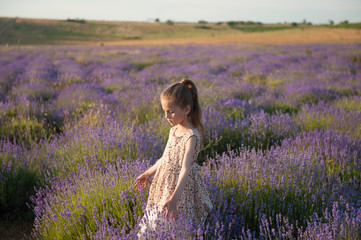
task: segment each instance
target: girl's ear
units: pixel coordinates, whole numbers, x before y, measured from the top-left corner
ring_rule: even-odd
[[[190,109],[191,109],[189,104],[188,106],[187,104],[185,111],[187,115],[190,113]]]

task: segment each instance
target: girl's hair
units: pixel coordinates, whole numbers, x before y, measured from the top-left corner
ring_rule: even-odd
[[[198,94],[197,89],[193,81],[189,79],[183,79],[179,82],[173,84],[164,90],[161,94],[161,98],[166,99],[170,101],[183,109],[188,105],[190,106],[190,111],[188,115],[193,126],[202,134],[204,133],[204,126],[202,120],[202,113],[198,99]]]

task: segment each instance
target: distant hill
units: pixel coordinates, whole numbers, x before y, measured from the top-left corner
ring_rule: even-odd
[[[210,23],[203,21],[199,21],[198,23],[176,22],[169,21],[165,22],[134,22],[100,21],[91,21],[80,19],[54,20],[16,18],[0,18],[0,44],[17,45],[65,44],[93,44],[124,43],[128,42],[132,43],[165,40],[174,40],[200,38],[227,38],[227,36],[247,36],[251,42],[257,33],[292,30],[296,29],[301,30],[314,30],[325,26],[314,26],[308,23],[300,24],[296,23],[282,24],[264,24],[257,22],[246,22],[238,21]],[[244,34],[255,34],[252,38]],[[354,26],[350,24],[346,24],[346,27]],[[338,27],[334,24],[333,28]]]

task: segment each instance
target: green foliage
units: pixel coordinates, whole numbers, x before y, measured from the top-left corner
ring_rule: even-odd
[[[361,138],[361,125],[358,120],[359,113],[356,109],[360,108],[356,105],[354,108],[352,101],[349,105],[348,103],[349,100],[340,100],[335,102],[336,106],[346,107],[343,112],[341,109],[329,107],[329,108],[322,110],[321,109],[314,111],[310,110],[310,106],[302,106],[298,114],[294,119],[297,125],[301,126],[302,130],[310,131],[310,130],[331,128],[342,133],[347,133],[356,138]],[[348,107],[354,111],[347,110]],[[347,120],[348,124],[343,123]]]
[[[0,172],[2,178],[6,180],[0,182],[0,210],[2,214],[2,218],[6,218],[11,216],[11,218],[15,218],[24,217],[28,219],[32,219],[33,215],[32,210],[27,207],[26,203],[30,202],[29,201],[29,197],[35,193],[34,186],[38,186],[38,182],[41,178],[37,172],[29,169],[18,167],[13,167],[10,172]]]
[[[295,121],[301,125],[302,125],[303,129],[307,131],[318,129],[324,129],[328,128],[331,124],[333,120],[333,116],[325,113],[315,112],[309,112],[304,108],[302,106],[301,111],[303,114],[302,120],[296,119]]]
[[[226,23],[230,28],[246,32],[258,32],[269,31],[280,30],[289,29],[295,27],[293,24],[292,26],[277,24],[272,24],[264,25],[264,24],[260,22],[246,21],[248,22],[242,21],[237,21],[239,22],[234,21],[230,21]]]
[[[84,172],[79,176],[74,176],[68,183],[69,187],[65,190],[53,191],[52,196],[47,196],[52,198],[52,206],[46,205],[46,212],[42,217],[49,220],[43,221],[34,229],[33,236],[37,239],[81,239],[84,235],[86,239],[94,239],[93,235],[100,229],[96,222],[109,222],[110,225],[120,229],[128,229],[128,232],[137,222],[137,217],[143,216],[142,202],[135,200],[135,195],[142,194],[145,202],[148,195],[144,192],[140,193],[132,188],[133,182],[135,176],[127,176],[123,171],[122,167],[118,166],[118,168],[110,170],[104,172],[86,167],[84,170],[78,170]]]
[[[339,23],[342,25],[347,25],[349,23],[348,20],[345,20]]]
[[[235,129],[231,130],[232,129],[226,129],[222,134],[221,136],[216,139],[210,138],[205,138],[203,144],[202,148],[200,149],[199,156],[197,160],[198,164],[202,165],[204,163],[207,161],[207,158],[213,158],[219,153],[228,151],[230,149],[237,149],[241,147],[244,139],[243,140],[242,135],[240,131]]]
[[[43,121],[40,122],[35,118],[32,119],[23,117],[19,117],[17,118],[13,118],[7,122],[4,122],[0,128],[0,137],[7,137],[13,142],[15,142],[27,148],[31,148],[31,146],[40,142],[40,139],[49,138],[53,133],[51,129],[45,125],[47,124]],[[7,113],[12,116],[17,113],[13,112]]]
[[[83,19],[77,19],[79,18],[72,19],[68,18],[66,21],[70,22],[81,23],[85,23],[87,22]]]
[[[130,111],[132,111],[133,118],[132,116],[132,121],[142,124],[149,122],[157,118],[162,115],[162,111],[157,101],[158,101],[158,99],[154,100],[154,101],[140,105],[135,108],[134,108]]]
[[[361,99],[360,97],[356,97],[353,96],[349,97],[345,97],[338,100],[334,102],[334,106],[339,108],[343,108],[345,111],[349,110],[347,111],[361,112]]]
[[[332,20],[332,25],[331,22],[328,26],[330,27],[339,28],[346,28],[357,29],[361,29],[361,22],[354,23],[350,23],[346,20],[342,22],[339,22],[341,23],[335,25]]]
[[[120,88],[119,87],[115,85],[110,85],[112,86],[107,85],[109,86],[104,87],[104,89],[107,93],[111,93],[115,90]]]
[[[138,72],[139,71],[140,71],[146,68],[155,64],[155,62],[150,61],[146,62],[138,61],[133,64],[137,67]]]
[[[251,74],[246,73],[243,77],[244,81],[257,84],[260,85],[262,85],[266,83],[268,79],[267,78],[268,76],[261,73],[259,74]]]
[[[288,113],[291,115],[297,114],[299,110],[300,109],[296,107],[286,103],[274,103],[274,104],[263,106],[264,111],[268,113],[273,114],[278,111],[280,111],[284,113]]]
[[[166,24],[170,25],[174,25],[174,21],[170,20],[168,20],[167,19]]]
[[[206,26],[195,26],[195,28],[208,30],[211,29],[212,29],[212,27]]]
[[[249,122],[243,126],[241,126],[234,122],[234,126],[226,127],[219,136],[215,140],[214,136],[204,138],[203,146],[200,151],[198,161],[201,164],[206,161],[207,157],[213,158],[220,153],[227,152],[231,149],[238,149],[244,146],[265,151],[270,149],[273,146],[280,146],[283,139],[294,136],[294,134],[300,129],[296,125],[280,131],[280,128],[285,127],[283,123],[275,121],[271,123],[271,118],[275,116],[279,118],[282,113],[280,110],[276,110],[272,113],[274,116],[263,113],[263,119],[259,121],[256,120]],[[241,120],[245,119],[246,115],[248,114],[247,110],[240,107],[235,108],[224,108],[222,112],[226,119],[230,120],[234,119]]]
[[[361,66],[361,54],[353,56],[352,55],[351,59],[354,64],[360,64]]]
[[[259,26],[264,25],[260,22],[246,21],[229,21],[228,20],[227,25],[231,27],[238,25],[249,25],[253,26],[255,25]]]
[[[138,40],[143,38],[140,36],[126,36],[121,39],[128,40]]]
[[[31,209],[26,205],[29,201],[29,197],[35,193],[34,186],[38,186],[43,180],[43,178],[37,170],[30,168],[25,159],[26,156],[18,152],[11,154],[4,152],[0,152],[1,165],[0,172],[0,204],[1,220],[7,219],[14,220],[18,218],[26,218],[23,220],[33,220],[33,214]]]
[[[261,159],[263,154],[267,155],[267,153],[248,151],[252,148],[246,148],[242,147],[239,152],[229,151],[227,154],[223,153],[222,157],[227,159],[224,165],[227,165],[227,171],[223,173],[217,174],[217,182],[212,182],[224,191],[219,193],[219,199],[227,199],[229,202],[233,197],[233,202],[236,206],[236,211],[242,217],[245,222],[246,228],[255,229],[259,227],[261,217],[263,214],[275,218],[275,213],[279,213],[292,219],[305,219],[317,212],[321,214],[320,210],[326,204],[320,199],[313,201],[309,201],[312,197],[313,193],[307,186],[307,179],[301,175],[306,173],[312,176],[326,174],[322,170],[313,165],[308,165],[304,172],[298,172],[298,165],[294,163],[292,158],[280,156],[267,156],[277,166],[283,168],[282,174],[278,174],[270,165],[264,166]],[[227,208],[223,200],[215,203],[217,209],[226,212]],[[207,163],[209,168],[215,171],[218,169],[217,162]],[[251,177],[248,173],[249,169],[256,169]],[[236,153],[243,157],[241,159],[236,157]],[[294,189],[296,184],[299,190]],[[234,172],[230,171],[234,168]],[[323,185],[319,181],[318,184]],[[244,170],[244,173],[239,173]]]
[[[77,171],[77,166],[84,166],[87,161],[87,156],[91,156],[91,166],[99,164],[103,166],[109,162],[113,163],[121,159],[124,161],[131,161],[131,159],[157,158],[158,150],[154,147],[149,146],[146,150],[144,146],[136,141],[138,137],[146,136],[154,146],[165,145],[164,139],[168,138],[168,129],[164,128],[165,123],[160,121],[159,116],[154,119],[151,123],[146,123],[142,126],[125,120],[119,120],[123,124],[121,128],[114,127],[115,122],[107,122],[101,117],[104,117],[104,111],[99,112],[89,112],[75,125],[66,125],[64,131],[69,133],[65,138],[54,139],[54,143],[58,147],[51,150],[45,150],[52,156],[43,156],[43,160],[48,164],[49,172],[54,176],[65,176],[70,172]],[[111,136],[114,140],[111,145],[95,133],[100,132],[106,136]],[[85,129],[92,129],[95,131],[88,131]]]

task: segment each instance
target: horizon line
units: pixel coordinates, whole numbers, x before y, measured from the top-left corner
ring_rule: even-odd
[[[65,20],[65,21],[69,19],[76,20],[94,21],[115,22],[141,22],[156,23],[155,19],[159,19],[159,23],[165,23],[168,21],[176,22],[181,23],[199,23],[200,21],[204,21],[208,23],[214,23],[241,22],[250,22],[266,24],[287,24],[298,23],[302,24],[305,20],[306,22],[305,24],[311,23],[313,25],[329,25],[330,21],[334,21],[334,24],[339,24],[345,21],[348,21],[348,25],[349,24],[361,23],[361,20],[359,21],[352,22],[346,19],[337,23],[333,20],[331,19],[326,23],[314,23],[305,19],[302,21],[289,21],[269,22],[265,22],[254,20],[234,20],[220,21],[222,20],[216,21],[208,21],[204,19],[201,19],[197,21],[176,20],[170,19],[165,20],[161,21],[160,18],[148,18],[148,20],[130,20],[100,19],[78,18],[73,18],[69,17],[65,18],[52,18],[32,17],[10,16],[0,16],[0,18],[11,18],[15,19],[19,18],[23,19],[44,20]]]

